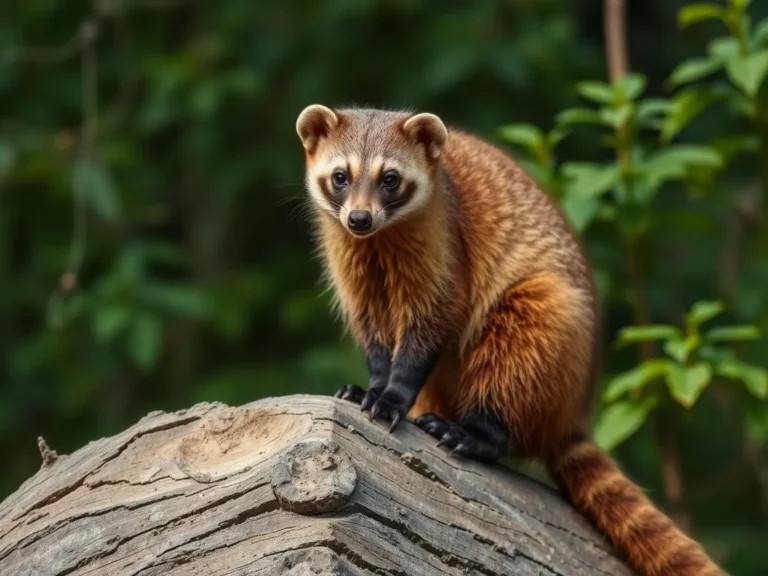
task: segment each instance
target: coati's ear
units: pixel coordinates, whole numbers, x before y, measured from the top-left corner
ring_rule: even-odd
[[[337,114],[327,107],[319,104],[314,104],[306,107],[300,114],[297,119],[296,126],[296,130],[301,140],[303,147],[310,153],[314,151],[320,138],[328,135],[332,130],[338,126],[339,120]]]
[[[448,137],[448,132],[442,120],[436,115],[429,113],[421,113],[413,116],[404,122],[403,127],[405,134],[415,142],[425,145],[427,157],[432,160],[436,160],[440,155],[442,148]]]

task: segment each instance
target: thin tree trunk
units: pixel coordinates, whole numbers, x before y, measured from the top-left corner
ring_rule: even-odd
[[[684,486],[679,461],[679,452],[673,423],[663,421],[667,417],[660,412],[653,417],[661,466],[662,483],[667,501],[670,507],[670,515],[684,531],[690,529],[690,518],[683,505]],[[604,0],[604,28],[606,57],[610,81],[614,85],[629,72],[629,62],[626,32],[626,13],[624,0]],[[645,294],[645,273],[640,242],[635,239],[630,242],[629,251],[630,281],[635,291],[634,320],[637,325],[647,325],[650,321],[647,301]],[[639,360],[643,362],[653,358],[653,344],[645,341],[639,348]],[[624,163],[628,158],[628,150],[617,146],[617,162]],[[617,138],[619,142],[624,141],[624,126],[617,129]]]

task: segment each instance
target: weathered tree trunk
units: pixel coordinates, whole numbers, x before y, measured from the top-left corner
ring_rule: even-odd
[[[41,470],[0,506],[0,576],[175,576],[179,575],[228,576],[333,574],[354,575],[630,575],[598,534],[555,491],[511,471],[449,457],[432,439],[408,422],[391,435],[382,423],[372,422],[353,404],[325,397],[291,396],[264,400],[237,409],[219,404],[202,404],[178,413],[152,413],[123,433],[91,443],[69,456],[59,456],[41,442],[44,462]]]

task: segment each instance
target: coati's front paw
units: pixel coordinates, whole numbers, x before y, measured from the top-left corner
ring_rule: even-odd
[[[394,391],[384,389],[380,395],[372,404],[370,414],[371,419],[378,417],[391,422],[389,430],[392,433],[400,421],[404,418],[408,411],[408,407],[405,399]]]
[[[503,453],[503,447],[471,434],[458,424],[450,422],[441,417],[434,414],[425,414],[416,419],[415,424],[438,440],[438,446],[444,446],[450,449],[452,457],[457,455],[487,463],[495,462]]]
[[[338,389],[334,395],[334,397],[349,401],[357,404],[361,404],[367,392],[360,387],[355,385],[345,385]]]

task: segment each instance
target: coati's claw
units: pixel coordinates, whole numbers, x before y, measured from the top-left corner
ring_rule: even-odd
[[[388,393],[385,390],[378,399],[374,402],[370,412],[370,418],[373,419],[379,417],[391,423],[388,431],[393,432],[399,423],[404,417],[408,410],[403,399],[396,394]]]
[[[495,446],[485,441],[468,436],[457,445],[451,452],[452,457],[457,455],[487,463],[493,463],[500,457],[500,450]]]
[[[334,397],[352,402],[356,404],[360,404],[364,398],[366,393],[361,387],[354,385],[345,385],[338,389],[334,395]]]
[[[447,421],[441,417],[431,413],[427,413],[420,416],[415,420],[415,424],[431,436],[439,440],[448,429],[449,425]]]
[[[443,434],[438,442],[438,446],[444,446],[452,450],[463,440],[468,436],[459,426],[449,424],[448,429]]]
[[[400,412],[395,412],[394,415],[392,422],[390,426],[389,431],[391,433],[395,430],[399,422],[401,421],[402,417]]]
[[[378,400],[384,388],[376,387],[367,389],[364,395],[361,402],[361,410],[366,411],[371,410],[376,401]]]

